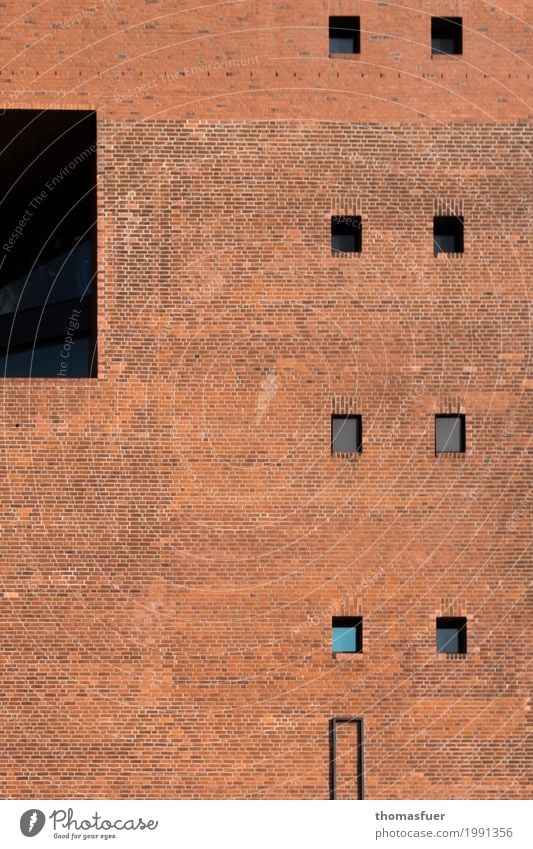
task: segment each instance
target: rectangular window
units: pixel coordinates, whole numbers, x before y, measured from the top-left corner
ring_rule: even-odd
[[[332,16],[329,19],[329,54],[360,54],[360,17]]]
[[[465,451],[466,447],[465,418],[464,414],[445,414],[435,416],[435,448],[436,454],[447,453],[460,453]]]
[[[362,652],[362,617],[332,617],[332,653],[355,653]]]
[[[0,271],[0,377],[88,378],[96,375],[96,119],[95,112],[66,110],[7,110],[2,118],[2,155],[0,159],[0,190],[2,198],[2,243],[4,256]]]
[[[334,415],[332,417],[332,454],[343,453],[357,453],[362,451],[362,417],[359,415]]]
[[[464,253],[464,220],[462,216],[436,216],[434,219],[434,255],[441,253]]]
[[[462,17],[432,17],[431,22],[431,32],[432,54],[451,55],[459,55],[463,53],[462,36]]]
[[[329,721],[329,749],[330,781],[329,794],[330,800],[362,800],[364,795],[363,726],[363,719],[356,717],[335,717]]]
[[[464,617],[441,617],[436,619],[436,647],[438,653],[455,654],[465,654],[467,650],[467,619]]]
[[[362,252],[362,223],[361,216],[333,216],[331,219],[331,243],[332,251],[337,254],[358,253]]]

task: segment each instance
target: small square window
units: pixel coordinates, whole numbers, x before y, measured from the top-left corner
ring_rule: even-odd
[[[431,22],[431,32],[432,54],[451,55],[459,55],[463,53],[462,38],[462,17],[432,17]]]
[[[331,218],[331,243],[332,251],[337,254],[356,253],[360,253],[362,249],[362,223],[361,216],[335,216]]]
[[[360,415],[332,415],[332,453],[356,453],[362,451],[362,419]]]
[[[437,415],[435,418],[435,448],[436,454],[447,453],[460,453],[465,451],[465,416],[462,414],[454,414],[450,415]]]
[[[467,621],[466,617],[439,617],[436,621],[436,647],[438,653],[457,654],[465,654],[467,650]]]
[[[441,253],[464,253],[464,220],[462,216],[439,216],[434,218],[434,255]]]
[[[329,18],[329,54],[356,54],[360,53],[360,17],[355,17],[334,16]]]
[[[353,653],[362,652],[362,617],[332,617],[332,653]]]

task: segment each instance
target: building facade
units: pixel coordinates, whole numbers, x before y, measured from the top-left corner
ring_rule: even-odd
[[[531,793],[528,651],[531,499],[530,281],[533,268],[532,22],[530,4],[516,0],[490,6],[480,0],[232,2],[207,4],[100,0],[88,5],[55,1],[3,10],[1,98],[3,226],[4,302],[0,325],[4,374],[1,385],[3,509],[1,526],[2,794],[12,798],[522,798]],[[49,336],[31,345],[42,324],[20,319],[21,292],[36,267],[71,286],[67,246],[48,249],[52,217],[56,238],[68,219],[80,281]],[[37,294],[26,311],[39,317],[52,307]],[[84,350],[91,366],[74,366],[74,352]]]

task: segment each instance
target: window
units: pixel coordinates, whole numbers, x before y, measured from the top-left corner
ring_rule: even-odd
[[[465,617],[441,617],[436,619],[436,647],[438,653],[455,654],[465,654],[467,650],[467,621]]]
[[[464,249],[464,220],[462,216],[436,216],[434,219],[434,252],[435,256],[440,253],[463,253]]]
[[[461,414],[446,414],[435,416],[435,448],[436,454],[447,453],[459,453],[464,452],[466,447],[465,430],[465,416]]]
[[[1,239],[3,257],[0,269],[0,377],[54,377],[83,378],[95,375],[96,313],[96,118],[94,112],[65,110],[7,110],[2,119],[2,156],[0,160],[0,194],[2,198]]]
[[[356,453],[362,451],[362,419],[360,415],[332,415],[332,453]]]
[[[329,764],[330,768],[329,783],[329,800],[360,800],[364,799],[363,724],[363,719],[358,717],[336,717],[329,720]]]
[[[360,17],[343,17],[335,16],[329,18],[329,54],[356,54],[360,53]]]
[[[362,652],[362,617],[332,617],[332,651],[334,654],[339,653],[355,653]]]
[[[338,254],[355,253],[360,253],[362,249],[362,225],[361,216],[335,216],[331,218],[331,241],[332,251]]]
[[[432,54],[457,55],[462,54],[463,50],[462,45],[462,17],[432,17],[431,26]]]

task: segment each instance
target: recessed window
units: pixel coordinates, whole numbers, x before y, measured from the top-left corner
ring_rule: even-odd
[[[332,651],[334,654],[339,653],[353,653],[362,652],[362,617],[332,617]]]
[[[457,453],[464,452],[466,447],[465,430],[465,416],[461,414],[437,415],[435,418],[435,446],[436,454],[447,453]]]
[[[360,17],[333,16],[329,18],[329,54],[356,54],[360,53]]]
[[[462,216],[436,216],[434,219],[434,252],[435,256],[440,253],[463,253],[464,249],[464,220]]]
[[[363,748],[364,744],[363,731],[363,719],[359,717],[352,717],[345,716],[332,718],[329,722],[329,800],[359,800],[364,798]]]
[[[332,415],[332,453],[356,453],[362,451],[362,419],[360,415]]]
[[[338,255],[354,253],[360,253],[362,249],[362,225],[361,216],[335,216],[331,218],[331,241],[332,251]]]
[[[462,42],[462,17],[432,17],[431,26],[432,54],[451,55],[457,55],[462,54],[463,49]]]
[[[0,267],[0,377],[87,378],[95,375],[96,311],[96,120],[95,112],[66,110],[7,110],[2,118],[2,155],[0,159],[0,196],[2,200],[2,261]]]
[[[455,654],[465,654],[467,650],[467,621],[465,617],[439,617],[436,621],[436,647],[438,653]]]

